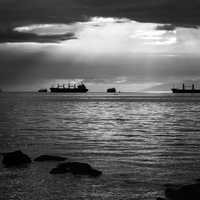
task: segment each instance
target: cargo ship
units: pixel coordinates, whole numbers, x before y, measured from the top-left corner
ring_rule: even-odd
[[[179,88],[174,88],[174,87],[171,89],[173,93],[200,93],[200,89],[195,88],[194,84],[191,85],[193,86],[186,87],[185,84],[182,84],[182,88],[181,89]]]
[[[84,93],[88,92],[88,90],[84,84],[83,83],[79,84],[72,84],[74,85],[68,84],[67,88],[65,85],[66,84],[60,85],[59,84],[55,87],[52,86],[50,89],[50,92],[55,93]]]

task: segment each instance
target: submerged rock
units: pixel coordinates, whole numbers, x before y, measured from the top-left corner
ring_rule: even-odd
[[[200,183],[196,183],[198,184],[192,184],[183,186],[178,189],[168,188],[165,190],[165,197],[166,195],[167,199],[172,200],[200,200]]]
[[[6,153],[2,153],[3,157],[2,163],[7,167],[17,166],[31,163],[31,159],[28,157],[30,156],[28,156],[19,150],[17,151]]]
[[[64,161],[67,159],[64,157],[57,156],[47,155],[42,155],[38,157],[33,160],[39,162],[50,161]]]
[[[53,168],[50,172],[50,174],[58,174],[67,173],[71,173],[75,175],[88,175],[93,177],[97,177],[101,175],[102,173],[102,172],[93,168],[88,164],[87,163],[73,162],[66,162],[68,163],[63,163],[59,164],[56,168]]]

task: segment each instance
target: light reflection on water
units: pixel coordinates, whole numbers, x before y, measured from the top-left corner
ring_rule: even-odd
[[[33,158],[41,154],[48,153],[63,155],[71,160],[88,162],[93,166],[103,171],[104,175],[98,179],[90,179],[86,177],[74,177],[70,175],[52,176],[47,173],[56,163],[44,164],[33,163],[28,169],[8,170],[0,166],[0,194],[4,195],[6,199],[49,199],[125,199],[154,199],[162,193],[164,183],[183,183],[192,181],[200,176],[199,172],[200,160],[200,122],[200,96],[176,96],[168,94],[162,95],[143,95],[123,94],[113,95],[101,94],[63,95],[24,93],[1,93],[0,98],[0,152],[21,149]]]

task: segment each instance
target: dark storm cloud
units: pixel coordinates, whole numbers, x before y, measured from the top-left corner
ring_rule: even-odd
[[[27,33],[19,32],[7,29],[8,30],[4,30],[0,31],[0,43],[9,42],[34,42],[45,43],[49,43],[54,42],[52,43],[58,42],[64,40],[76,39],[75,35],[73,33],[69,33],[61,35],[48,35],[42,36],[44,35],[39,35],[32,33]]]
[[[58,0],[19,0],[21,1],[13,0],[0,0],[0,19],[1,29],[4,29],[6,27],[13,27],[26,24],[39,23],[68,23],[76,21],[85,20],[89,17],[93,16],[116,17],[123,17],[144,22],[149,22],[170,23],[176,25],[184,26],[191,25],[200,25],[200,0],[130,0]]]
[[[91,13],[92,15],[107,16],[121,17],[125,17],[143,22],[152,22],[165,23],[169,23],[180,26],[200,25],[200,15],[199,11],[200,7],[200,1],[198,0],[140,0],[104,0],[100,1],[96,0],[97,1],[91,0],[81,0],[82,4],[81,5],[85,5],[88,9],[88,13]]]

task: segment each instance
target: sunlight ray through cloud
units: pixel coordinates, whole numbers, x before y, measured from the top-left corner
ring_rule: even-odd
[[[76,51],[82,52],[89,55],[99,53],[163,53],[167,54],[182,53],[188,52],[188,45],[191,47],[189,51],[194,53],[198,49],[200,29],[190,28],[172,27],[169,25],[150,23],[143,23],[124,18],[115,18],[93,17],[89,21],[81,22],[77,22],[69,24],[34,24],[27,26],[18,27],[14,28],[15,31],[25,33],[32,33],[43,36],[48,35],[61,35],[71,33],[78,39],[74,40],[64,40],[59,42],[57,50],[62,56],[62,52],[71,51],[71,52]],[[161,45],[164,48],[160,48]]]
[[[75,40],[64,40],[52,48],[49,48],[49,52],[59,57],[60,58],[67,53],[75,53],[91,56],[101,54],[112,54],[119,53],[123,54],[138,53],[155,53],[168,55],[182,53],[187,53],[189,44],[190,48],[189,51],[196,53],[196,49],[198,49],[198,37],[199,29],[187,28],[170,28],[166,25],[151,23],[142,23],[127,19],[96,17],[92,17],[89,21],[83,22],[78,22],[70,24],[38,24],[20,27],[16,27],[14,30],[19,32],[34,33],[40,35],[61,34],[72,33],[78,38]],[[166,26],[166,30],[162,30],[165,28]],[[164,48],[160,48],[161,45]]]
[[[192,27],[177,27],[169,24],[143,23],[124,18],[116,18],[94,17],[87,21],[68,24],[31,24],[26,26],[16,27],[13,30],[18,33],[39,35],[43,37],[51,35],[61,35],[70,34],[74,35],[75,39],[64,39],[57,42],[45,43],[31,42],[12,42],[0,44],[0,51],[7,55],[8,52],[16,57],[15,63],[27,62],[27,65],[24,71],[28,74],[27,79],[39,79],[57,80],[70,79],[83,79],[90,83],[91,88],[95,88],[94,84],[101,84],[96,80],[102,80],[102,84],[101,89],[113,83],[127,90],[130,85],[132,91],[136,88],[144,89],[162,82],[163,81],[171,81],[186,77],[191,78],[200,75],[199,67],[200,37],[200,29]],[[13,69],[12,59],[8,58],[9,68]],[[188,70],[188,66],[192,68],[192,70]],[[10,69],[6,70],[10,73]]]

